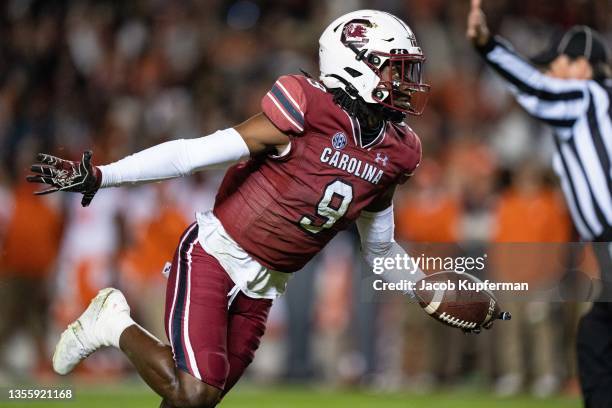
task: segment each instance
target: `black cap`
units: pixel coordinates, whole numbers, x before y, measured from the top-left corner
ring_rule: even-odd
[[[600,63],[604,63],[608,64],[610,61],[610,54],[607,46],[601,35],[589,27],[582,25],[577,25],[568,30],[564,35],[553,38],[551,45],[545,50],[531,59],[532,62],[537,65],[547,65],[560,55],[566,55],[573,59],[580,57],[584,57],[593,65]]]

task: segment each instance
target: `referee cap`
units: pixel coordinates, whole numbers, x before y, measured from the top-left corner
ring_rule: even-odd
[[[599,33],[587,26],[583,25],[575,25],[561,36],[553,39],[549,48],[538,54],[530,60],[537,65],[547,65],[560,55],[566,55],[573,59],[581,57],[585,58],[593,65],[604,63],[609,65],[610,59],[610,53],[604,39]]]

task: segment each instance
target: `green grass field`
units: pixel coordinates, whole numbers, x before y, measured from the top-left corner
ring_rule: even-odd
[[[471,392],[446,392],[427,395],[417,395],[405,393],[374,393],[365,391],[345,390],[325,390],[317,388],[299,387],[258,387],[248,385],[234,389],[221,404],[219,408],[295,408],[310,407],[323,408],[327,407],[340,408],[400,408],[549,408],[581,408],[580,400],[573,398],[559,398],[542,400],[524,396],[505,399],[500,399],[486,394]],[[94,408],[145,408],[158,407],[160,400],[155,394],[142,385],[124,385],[122,386],[74,386],[75,398],[70,401],[46,402],[8,402],[4,397],[0,402],[0,407],[31,408],[53,407]]]

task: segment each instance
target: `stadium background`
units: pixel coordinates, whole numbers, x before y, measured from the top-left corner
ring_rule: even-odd
[[[180,233],[193,219],[193,212],[210,207],[222,173],[206,172],[186,179],[138,187],[101,191],[90,208],[81,209],[78,198],[67,194],[35,198],[23,178],[38,150],[76,159],[85,148],[93,148],[95,163],[105,163],[167,139],[196,137],[238,123],[259,110],[259,101],[277,76],[302,69],[317,76],[317,38],[334,16],[366,6],[395,13],[411,25],[427,57],[426,77],[433,90],[424,116],[408,120],[423,140],[424,160],[413,180],[397,192],[396,205],[398,238],[407,242],[457,242],[461,246],[481,251],[498,242],[563,242],[576,240],[555,180],[548,167],[551,148],[547,131],[528,118],[484,68],[464,37],[468,1],[421,0],[235,1],[57,1],[9,0],[0,6],[0,385],[63,384],[50,370],[50,354],[61,328],[78,314],[98,289],[112,284],[124,289],[137,320],[164,339],[161,317],[164,295],[163,264],[170,259]],[[366,272],[359,258],[354,230],[335,239],[327,250],[291,281],[288,295],[275,303],[264,342],[243,383],[229,396],[224,406],[443,406],[549,406],[532,398],[546,398],[550,406],[579,406],[573,352],[573,334],[579,314],[589,305],[572,302],[511,305],[515,320],[479,337],[468,337],[431,321],[415,307],[401,301],[367,302],[360,300],[360,281]],[[528,56],[543,48],[552,33],[578,23],[591,25],[612,41],[612,8],[608,0],[486,1],[485,7],[493,26]],[[89,358],[67,382],[87,407],[108,402],[117,406],[152,406],[159,399],[141,385],[118,352],[106,351]],[[552,268],[547,273],[563,277],[565,268]]]

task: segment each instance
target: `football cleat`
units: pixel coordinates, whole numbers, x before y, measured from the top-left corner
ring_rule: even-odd
[[[108,333],[113,332],[110,328],[113,320],[122,313],[129,315],[130,309],[125,297],[119,290],[112,288],[101,289],[80,317],[69,325],[62,334],[56,346],[53,358],[53,365],[54,371],[61,375],[65,375],[71,372],[75,366],[101,347],[110,346],[111,342],[108,338]]]

